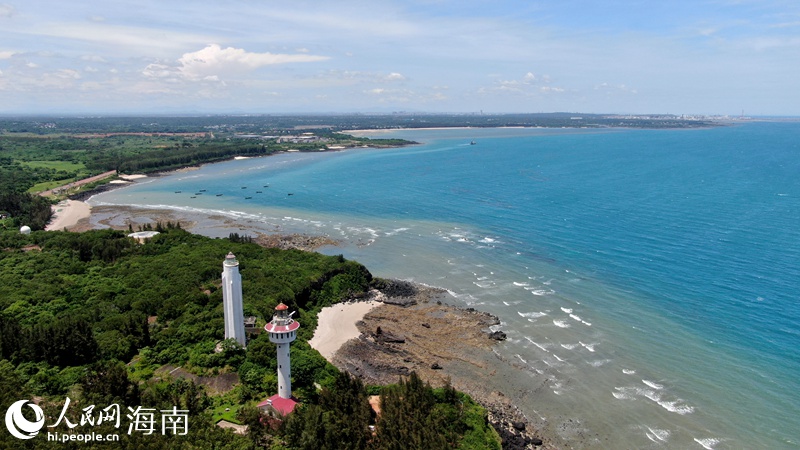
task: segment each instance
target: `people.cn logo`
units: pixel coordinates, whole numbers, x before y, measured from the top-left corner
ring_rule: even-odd
[[[21,400],[12,404],[7,411],[5,418],[6,425],[9,431],[14,437],[27,440],[35,437],[44,425],[45,419],[43,411],[38,405],[32,403],[28,405],[34,412],[35,416],[35,421],[29,421],[23,416],[22,409],[25,404],[29,402],[28,400]]]

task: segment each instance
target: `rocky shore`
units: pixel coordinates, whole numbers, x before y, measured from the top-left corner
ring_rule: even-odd
[[[338,246],[339,242],[326,236],[315,236],[303,234],[260,234],[255,238],[255,242],[263,247],[270,248],[291,249],[295,249],[307,251],[313,251],[324,246]]]
[[[495,375],[496,365],[505,364],[493,351],[493,345],[506,336],[496,328],[501,323],[497,317],[469,308],[461,308],[446,304],[447,295],[446,291],[401,281],[383,280],[378,291],[373,292],[371,299],[384,303],[365,315],[357,325],[362,334],[343,345],[335,355],[332,362],[339,368],[359,377],[367,384],[383,384],[396,383],[400,377],[415,371],[421,378],[435,387],[442,386],[449,381],[456,389],[467,393],[489,410],[490,421],[503,439],[503,449],[539,448],[548,449],[558,448],[557,444],[538,434],[524,414],[518,410],[504,393],[493,389],[490,378]]]

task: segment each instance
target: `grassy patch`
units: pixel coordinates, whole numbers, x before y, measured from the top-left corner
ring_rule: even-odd
[[[216,423],[220,420],[225,420],[237,424],[242,424],[236,417],[238,411],[243,405],[238,404],[237,400],[226,395],[227,396],[213,397],[214,404],[211,409],[212,417],[212,422]]]
[[[65,180],[59,180],[55,181],[49,181],[38,183],[28,189],[28,192],[33,194],[56,188],[69,183],[69,181]]]
[[[78,171],[82,171],[86,170],[86,166],[82,163],[77,163],[66,161],[20,161],[20,163],[32,168],[40,168],[53,169],[57,171],[62,170],[67,172]]]

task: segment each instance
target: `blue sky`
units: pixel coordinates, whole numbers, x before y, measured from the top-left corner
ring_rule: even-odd
[[[679,0],[658,2],[645,0],[484,1],[480,0],[260,1],[253,0],[29,1],[0,0],[0,114],[47,113],[284,113],[307,112],[553,112],[715,114],[800,115],[800,3],[795,0]]]

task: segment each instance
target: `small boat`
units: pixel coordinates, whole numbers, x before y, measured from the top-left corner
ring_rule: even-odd
[[[472,140],[470,143],[470,145],[476,145],[476,141]]]
[[[217,197],[224,195],[222,194],[216,194]]]
[[[201,192],[206,192],[206,189],[200,189],[202,190],[198,190]]]
[[[196,193],[193,195],[197,196],[198,195],[202,195],[202,192],[197,192],[199,193]]]
[[[192,196],[189,198],[196,198],[196,196]]]
[[[266,187],[264,188],[269,187],[269,185],[265,185],[262,187]]]
[[[262,193],[262,191],[256,191],[256,193]]]
[[[252,197],[250,196],[246,197],[244,198],[246,199],[252,199]]]
[[[175,193],[180,193],[183,191],[175,191]]]
[[[245,186],[241,187],[241,189],[248,189],[246,188],[248,187]]]
[[[295,195],[293,193],[289,193],[286,195],[290,196]]]

